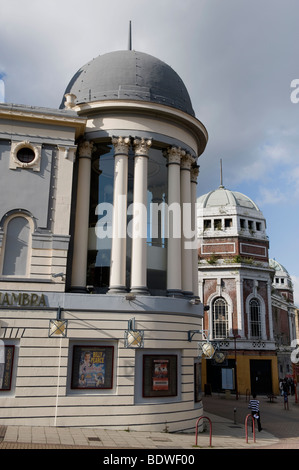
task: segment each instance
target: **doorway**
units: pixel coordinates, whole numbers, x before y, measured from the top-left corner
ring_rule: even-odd
[[[250,371],[251,389],[251,393],[255,392],[257,395],[262,394],[272,394],[272,375],[271,360],[250,360]]]

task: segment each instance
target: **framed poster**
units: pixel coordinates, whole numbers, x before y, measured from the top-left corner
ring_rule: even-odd
[[[75,345],[73,349],[72,376],[71,385],[71,389],[112,389],[113,385],[113,366],[114,346],[89,346],[85,345],[83,346]]]
[[[1,355],[2,359],[0,363],[0,391],[7,391],[11,390],[12,373],[13,369],[14,350],[14,346],[12,345],[5,345],[3,346],[1,345],[2,348],[4,348],[4,353],[5,354]]]
[[[162,397],[177,396],[177,355],[143,355],[143,397]]]

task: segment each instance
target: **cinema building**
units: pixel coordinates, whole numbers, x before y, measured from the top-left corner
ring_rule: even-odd
[[[202,412],[201,395],[201,364],[198,359],[197,342],[202,327],[203,307],[198,296],[197,248],[194,244],[196,221],[195,207],[199,157],[204,151],[208,139],[206,129],[195,116],[186,87],[178,75],[165,63],[147,54],[129,50],[105,54],[84,65],[71,79],[59,108],[52,109],[10,104],[0,104],[0,337],[1,341],[0,372],[0,425],[66,426],[92,426],[115,429],[184,431],[191,429]],[[163,212],[162,207],[188,210]],[[148,209],[145,217],[139,217],[143,207]]]

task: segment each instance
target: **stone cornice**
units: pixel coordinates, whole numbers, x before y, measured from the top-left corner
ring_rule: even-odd
[[[77,105],[72,109],[77,112],[79,116],[85,116],[89,118],[92,116],[97,114],[111,111],[118,112],[122,111],[125,112],[146,113],[147,115],[158,116],[166,120],[179,123],[177,125],[183,125],[192,135],[196,137],[198,149],[197,153],[199,157],[203,152],[206,146],[208,139],[208,133],[204,125],[196,118],[180,110],[168,106],[150,102],[120,100],[108,101],[99,101]]]

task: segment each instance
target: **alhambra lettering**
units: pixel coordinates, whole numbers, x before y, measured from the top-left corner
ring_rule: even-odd
[[[44,294],[39,295],[35,293],[20,293],[0,292],[0,307],[6,307],[10,306],[15,307],[15,306],[24,307],[46,307],[46,300]]]

